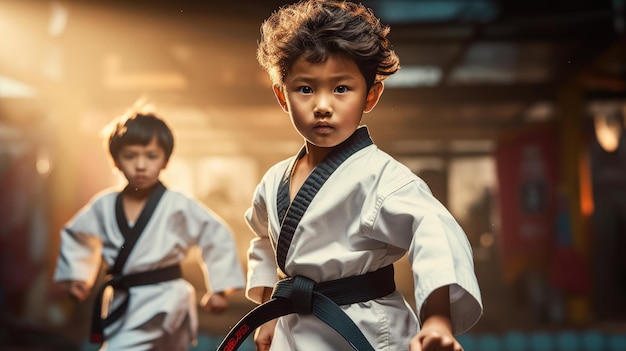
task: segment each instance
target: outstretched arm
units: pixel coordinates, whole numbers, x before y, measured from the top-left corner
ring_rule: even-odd
[[[453,335],[450,313],[449,286],[444,286],[433,291],[426,301],[422,309],[421,314],[423,323],[420,331],[410,342],[409,351],[430,351],[434,350],[447,351],[462,351],[463,348]]]

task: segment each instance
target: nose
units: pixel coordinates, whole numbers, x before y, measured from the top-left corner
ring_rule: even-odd
[[[332,115],[332,109],[331,98],[326,94],[318,94],[315,102],[314,111],[314,115],[317,117],[328,117]]]
[[[144,169],[146,164],[146,162],[145,157],[139,157],[137,158],[136,167],[138,169]]]

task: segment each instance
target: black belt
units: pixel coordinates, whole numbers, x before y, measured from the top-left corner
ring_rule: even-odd
[[[114,275],[101,286],[95,300],[92,318],[91,331],[91,342],[96,343],[102,342],[105,339],[103,330],[121,317],[125,312],[129,304],[129,289],[135,286],[155,284],[161,282],[177,279],[182,277],[182,272],[179,265],[173,265],[167,267],[150,271],[135,273],[127,275]],[[103,319],[101,316],[103,293],[108,286],[126,292],[126,296],[120,305]]]
[[[378,270],[361,275],[344,278],[318,283],[304,277],[298,276],[279,281],[275,287],[270,300],[258,306],[247,314],[233,327],[217,349],[219,351],[233,351],[238,349],[246,338],[257,328],[271,320],[291,313],[306,314],[313,314],[335,330],[351,345],[354,350],[374,350],[361,331],[344,311],[338,306],[368,301],[386,296],[395,291],[394,272],[393,265],[389,265]]]

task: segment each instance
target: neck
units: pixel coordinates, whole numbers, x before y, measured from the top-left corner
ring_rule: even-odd
[[[310,165],[314,167],[318,165],[333,149],[332,147],[318,147],[307,142],[306,145],[306,152],[307,152],[305,156],[306,160]]]
[[[137,200],[142,200],[148,197],[153,191],[156,186],[156,184],[153,186],[148,188],[140,189],[128,185],[124,188],[123,193],[125,197],[130,198]]]

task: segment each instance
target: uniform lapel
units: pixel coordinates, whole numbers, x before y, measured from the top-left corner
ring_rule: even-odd
[[[118,194],[116,201],[116,220],[119,228],[125,240],[113,266],[109,271],[110,274],[120,274],[128,256],[135,245],[140,235],[144,230],[149,220],[154,213],[155,209],[166,189],[162,183],[158,182],[155,188],[149,196],[144,207],[141,212],[134,226],[130,229],[124,210],[122,200],[122,193]]]
[[[342,143],[336,146],[312,172],[307,178],[299,190],[291,204],[289,200],[289,180],[294,166],[297,160],[303,156],[304,148],[300,150],[299,154],[290,164],[287,168],[277,192],[277,210],[281,220],[281,229],[276,248],[277,262],[280,269],[285,273],[285,264],[287,253],[291,245],[294,233],[302,217],[313,199],[322,186],[330,176],[345,160],[358,151],[367,146],[373,144],[366,127],[361,127],[355,131],[355,133]]]

